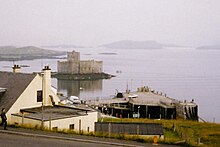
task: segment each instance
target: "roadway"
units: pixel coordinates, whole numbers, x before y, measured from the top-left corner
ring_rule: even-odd
[[[0,146],[3,147],[74,147],[94,147],[92,146],[99,147],[116,147],[116,145],[101,144],[86,142],[82,142],[66,140],[59,139],[45,138],[29,136],[25,136],[12,134],[5,134],[1,133],[0,136]]]
[[[138,147],[155,146],[151,144],[153,143],[140,143],[133,141],[128,141],[116,139],[104,138],[95,137],[89,136],[75,135],[59,133],[43,131],[30,129],[18,128],[7,128],[10,130],[4,130],[0,129],[0,147],[53,147],[70,147],[68,146],[74,147],[72,146],[79,147],[116,147],[120,146],[129,147]],[[166,146],[168,145],[163,145],[159,144],[159,146]]]

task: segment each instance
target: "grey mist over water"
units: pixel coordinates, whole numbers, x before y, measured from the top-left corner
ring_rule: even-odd
[[[104,65],[103,66],[104,72],[116,75],[114,78],[106,80],[77,81],[67,80],[60,80],[52,79],[53,86],[57,87],[59,92],[61,92],[68,96],[73,95],[78,96],[83,100],[100,99],[104,99],[112,97],[116,93],[116,89],[121,92],[124,92],[127,88],[135,92],[139,86],[148,86],[157,91],[165,93],[169,97],[182,101],[186,100],[190,102],[193,98],[199,106],[199,115],[207,121],[211,121],[220,122],[220,64],[220,51],[216,50],[201,50],[190,48],[192,49],[161,49],[157,50],[135,49],[116,49],[94,48],[80,48],[74,50],[80,52],[81,56],[81,60],[88,60],[92,59],[97,60],[102,60]],[[56,71],[57,60],[53,59],[38,59],[40,60],[22,61],[17,61],[16,64],[21,64],[30,65],[30,67],[21,69],[24,72],[41,72],[42,66],[47,65],[51,66],[52,71]],[[11,69],[7,68],[3,68],[3,66],[12,66],[12,62],[1,61],[0,64],[2,70],[10,71]],[[109,53],[107,54],[99,54],[101,53]],[[69,49],[70,52],[73,49]]]

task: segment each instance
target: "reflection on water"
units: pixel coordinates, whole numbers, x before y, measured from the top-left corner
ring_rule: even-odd
[[[102,91],[103,85],[103,80],[99,79],[101,80],[80,80],[82,81],[78,80],[63,80],[59,79],[57,80],[57,84],[58,88],[57,86],[59,92],[63,92],[65,95],[69,96],[73,95],[76,96],[80,96],[80,94],[82,94],[86,92],[86,93],[98,91]]]

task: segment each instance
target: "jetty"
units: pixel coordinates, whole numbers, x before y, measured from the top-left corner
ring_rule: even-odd
[[[139,87],[136,92],[131,92],[127,91],[124,93],[117,93],[117,95],[113,98],[109,99],[93,100],[86,101],[87,104],[94,108],[99,109],[101,113],[112,116],[122,118],[139,118],[160,119],[173,119],[180,118],[192,120],[198,120],[198,108],[197,104],[193,100],[189,102],[186,101],[182,102],[172,98],[169,98],[167,95],[160,92],[157,92],[148,87]]]

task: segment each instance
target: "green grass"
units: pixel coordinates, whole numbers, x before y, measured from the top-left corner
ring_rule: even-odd
[[[164,129],[164,140],[157,140],[162,144],[174,144],[179,143],[179,145],[192,146],[198,146],[197,142],[199,138],[201,143],[200,146],[220,146],[220,124],[209,123],[205,123],[193,121],[181,120],[163,120],[141,119],[133,119],[121,118],[123,119],[115,118],[103,118],[105,119],[101,119],[98,121],[109,122],[125,122],[146,123],[161,123]],[[153,143],[153,138],[149,138],[143,137],[137,135],[119,134],[113,134],[109,135],[108,133],[95,132],[97,133],[91,132],[89,133],[81,131],[82,132],[77,132],[69,130],[65,130],[51,131],[45,127],[44,131],[55,132],[59,133],[83,135],[99,137],[112,138],[126,140],[131,140],[140,142],[144,142]],[[35,126],[26,125],[21,127],[32,129],[39,129],[40,131],[41,127],[39,126]],[[21,126],[15,125],[11,125],[11,127],[19,127]],[[187,140],[187,143],[184,142],[184,140]]]
[[[115,118],[116,119],[110,118],[105,118],[104,117],[103,122],[131,122],[152,123],[160,123],[163,125],[164,131],[164,135],[165,139],[164,140],[160,140],[161,143],[170,144],[175,144],[176,142],[180,142],[184,140],[187,140],[187,144],[190,146],[197,146],[198,138],[202,144],[199,145],[206,146],[220,146],[220,124],[208,123],[199,122],[195,121],[181,120],[162,120],[142,119],[129,119],[125,118],[121,119]]]

